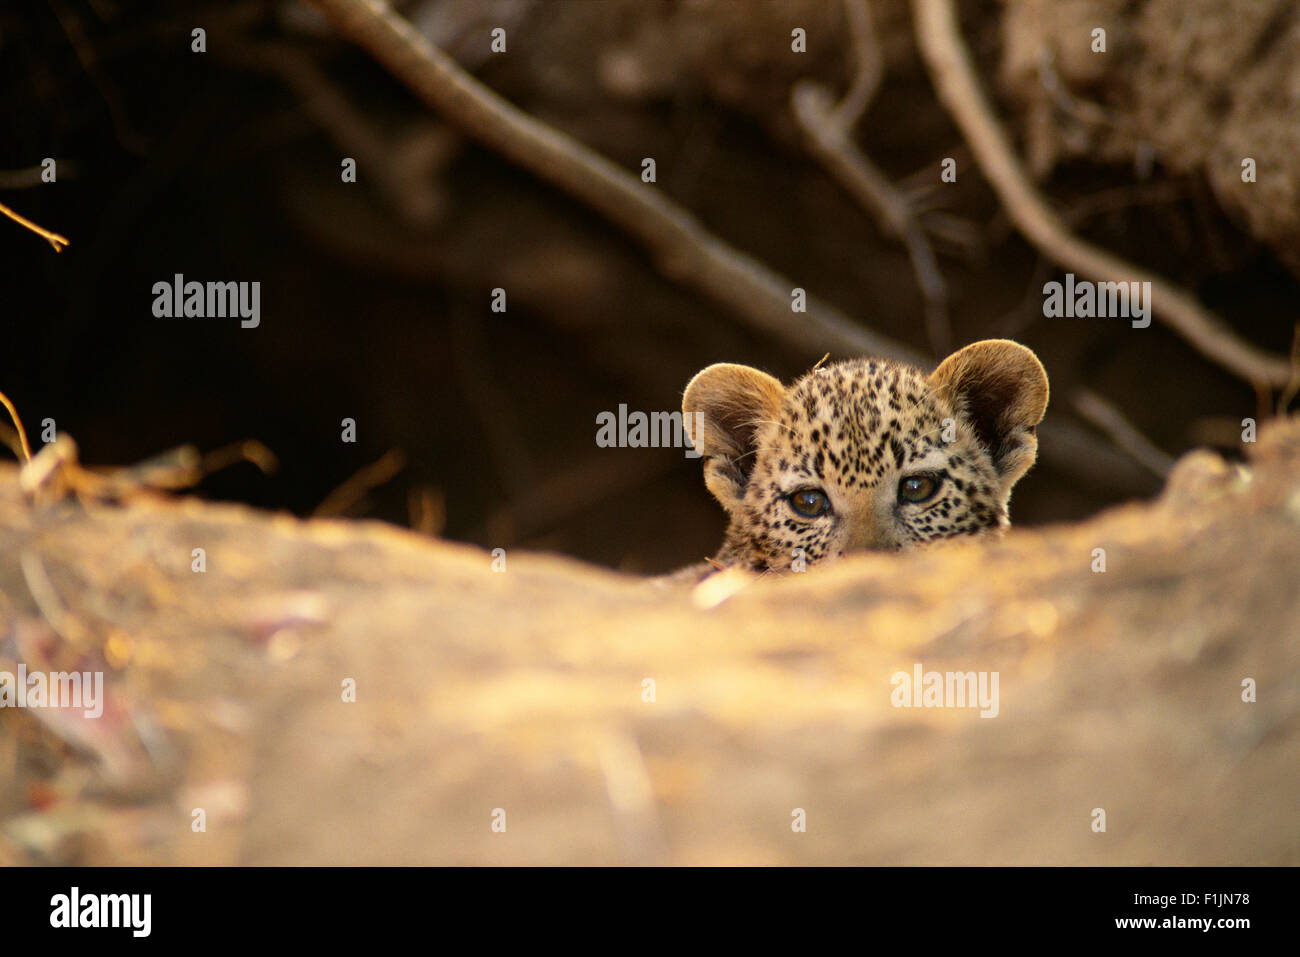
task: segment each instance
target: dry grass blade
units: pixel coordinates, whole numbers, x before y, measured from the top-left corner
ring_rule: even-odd
[[[385,453],[380,459],[361,469],[330,493],[312,513],[312,517],[329,517],[342,515],[359,500],[369,490],[385,483],[398,473],[405,465],[405,455],[399,450],[393,449]]]

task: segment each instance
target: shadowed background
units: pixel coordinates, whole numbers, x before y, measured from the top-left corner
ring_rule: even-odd
[[[88,463],[129,463],[187,441],[207,450],[250,436],[266,443],[281,460],[273,477],[241,464],[207,478],[200,494],[308,515],[348,477],[397,448],[406,466],[385,483],[346,502],[346,512],[411,525],[418,500],[428,530],[482,545],[554,550],[632,571],[663,571],[713,552],[724,518],[703,487],[699,464],[675,450],[597,448],[596,415],[605,410],[675,410],[688,377],[711,361],[749,362],[787,379],[809,369],[826,351],[812,330],[802,351],[755,333],[720,308],[664,278],[641,249],[578,203],[462,137],[304,7],[279,3],[146,4],[49,0],[0,11],[0,201],[73,240],[61,256],[11,222],[0,222],[0,382],[34,432],[45,417],[76,438]],[[1155,0],[1140,4],[961,3],[967,41],[1042,187],[1082,236],[1189,287],[1252,343],[1285,353],[1300,300],[1293,254],[1300,206],[1284,202],[1300,179],[1293,115],[1277,97],[1299,68],[1296,19],[1248,4],[1184,3],[1179,17]],[[870,327],[935,358],[908,256],[808,153],[790,111],[792,85],[813,78],[839,96],[854,74],[840,2],[429,2],[396,5],[431,39],[508,100],[634,172],[655,157],[658,190],[694,213],[709,230]],[[1136,331],[1121,320],[1043,319],[1041,284],[1060,275],[1013,231],[930,87],[915,47],[906,3],[870,4],[885,75],[858,128],[858,144],[895,183],[935,185],[941,158],[957,158],[959,178],[936,193],[943,210],[969,224],[976,243],[939,249],[952,343],[1009,335],[1036,349],[1053,380],[1048,420],[1084,429],[1071,400],[1084,387],[1101,396],[1168,455],[1208,442],[1236,454],[1241,417],[1261,414],[1256,391],[1199,355],[1160,324]],[[1118,454],[1124,468],[1094,469],[1087,454],[1042,462],[1016,489],[1012,520],[1025,525],[1075,518],[1159,488],[1158,474]],[[262,326],[243,331],[233,319],[154,319],[152,285],[178,273],[197,280],[262,282]],[[1233,193],[1225,173],[1246,150],[1261,157],[1257,193]],[[1107,23],[1112,45],[1103,66],[1085,48],[1089,23]],[[59,160],[57,184],[29,185],[23,174],[49,155]],[[358,158],[358,184],[340,182],[341,157]],[[490,53],[489,30],[507,29],[508,53]],[[358,422],[356,445],[339,441],[344,416]],[[792,28],[807,30],[808,53],[791,52]],[[193,27],[207,30],[207,53],[190,52]],[[489,311],[494,287],[508,292],[508,312]]]

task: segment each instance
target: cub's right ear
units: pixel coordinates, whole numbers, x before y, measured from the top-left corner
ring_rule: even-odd
[[[1047,373],[1031,349],[1010,340],[982,340],[951,354],[931,375],[928,381],[935,392],[946,397],[972,426],[978,441],[987,449],[1007,491],[1028,470],[1035,460],[1037,449],[1036,427],[1044,416],[1049,396]]]
[[[726,510],[732,511],[741,501],[753,462],[757,432],[762,423],[778,418],[785,390],[781,382],[769,374],[744,365],[721,363],[707,367],[696,375],[687,386],[683,398],[683,418],[695,450],[704,455],[706,485]]]

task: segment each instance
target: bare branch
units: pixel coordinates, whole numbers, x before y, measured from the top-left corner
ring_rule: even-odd
[[[714,237],[689,213],[601,155],[517,109],[469,75],[380,0],[304,0],[322,11],[341,33],[362,47],[429,105],[474,138],[591,207],[647,247],[664,275],[708,296],[751,325],[805,353],[826,346],[846,354],[875,354],[927,366],[926,358],[913,349],[857,324],[834,308],[809,296],[806,313],[792,322],[791,291],[798,285]]]
[[[883,64],[866,0],[843,0],[857,65],[854,80],[842,100],[832,107],[827,91],[812,82],[799,83],[791,93],[792,111],[807,140],[811,151],[843,187],[874,216],[886,234],[905,243],[925,304],[926,332],[931,348],[941,356],[951,348],[951,330],[947,312],[947,289],[913,203],[853,143],[852,131],[877,91],[883,74]]]
[[[961,36],[952,0],[911,0],[919,47],[928,65],[935,89],[969,144],[983,172],[1019,230],[1047,256],[1063,266],[1098,281],[1134,281],[1151,283],[1153,308],[1166,324],[1204,355],[1249,382],[1280,386],[1291,376],[1288,360],[1260,349],[1242,339],[1186,291],[1161,276],[1142,269],[1076,237],[1036,190],[983,92],[973,64]]]
[[[475,80],[380,0],[303,0],[320,9],[342,34],[363,48],[429,105],[470,135],[527,170],[583,202],[642,243],[667,276],[706,295],[728,308],[737,319],[803,352],[815,349],[890,357],[927,369],[934,364],[915,350],[857,324],[832,307],[809,297],[807,314],[796,319],[792,313],[790,294],[794,284],[710,234],[686,211],[584,145],[530,117]],[[1111,488],[1129,460],[1067,420],[1056,420],[1042,428],[1041,457],[1069,470],[1093,468],[1096,479]]]
[[[903,242],[908,252],[918,284],[925,300],[928,340],[938,354],[946,353],[951,344],[947,310],[947,289],[928,241],[914,209],[908,200],[852,141],[849,130],[839,125],[840,118],[846,113],[844,104],[832,108],[823,88],[803,82],[792,93],[792,111],[808,140],[810,150],[830,173],[877,221],[886,234]]]
[[[1110,402],[1094,391],[1084,388],[1074,394],[1071,404],[1081,417],[1106,433],[1118,447],[1161,479],[1167,477],[1175,462],[1174,458],[1165,453],[1147,438]]]
[[[341,516],[370,490],[387,482],[405,466],[405,455],[400,449],[390,449],[378,460],[365,466],[332,491],[311,513],[314,518]]]
[[[852,85],[838,106],[834,118],[836,125],[845,130],[850,130],[855,126],[874,97],[883,77],[883,61],[866,0],[844,0],[844,7],[849,29],[855,59],[857,64]]]

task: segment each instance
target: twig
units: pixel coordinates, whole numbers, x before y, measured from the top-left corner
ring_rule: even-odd
[[[500,378],[493,374],[490,361],[484,360],[482,317],[465,310],[458,310],[448,317],[447,343],[456,381],[478,422],[477,432],[482,438],[508,499],[516,500],[538,485],[537,468],[524,437],[528,433],[518,425],[516,413],[508,392],[501,388]]]
[[[855,126],[873,99],[883,77],[883,61],[866,0],[843,0],[856,63],[855,76],[850,88],[835,110],[833,118],[835,125],[844,130],[850,130]]]
[[[1049,47],[1045,47],[1040,54],[1038,66],[1038,79],[1048,96],[1060,110],[1077,121],[1097,126],[1117,126],[1117,120],[1111,113],[1095,103],[1074,97],[1066,88],[1055,65],[1055,51]]]
[[[50,244],[56,253],[61,252],[63,247],[70,245],[70,241],[58,234],[49,231],[22,216],[3,204],[0,204],[0,212],[21,225],[46,239]]]
[[[849,138],[848,132],[834,124],[838,109],[831,107],[822,89],[802,82],[792,93],[792,108],[796,119],[808,138],[810,149],[831,175],[865,208],[874,215],[887,234],[903,241],[911,260],[916,278],[926,303],[927,331],[932,347],[939,354],[945,354],[950,346],[946,308],[947,291],[932,250],[916,215],[907,200]]]
[[[982,90],[974,66],[962,39],[952,0],[911,0],[919,47],[928,65],[936,91],[967,140],[981,168],[1019,230],[1051,260],[1097,281],[1134,281],[1151,283],[1153,306],[1164,322],[1204,355],[1247,381],[1279,387],[1288,380],[1291,371],[1287,359],[1259,349],[1242,339],[1184,290],[1161,276],[1139,268],[1076,237],[1036,191]]]
[[[408,524],[412,530],[424,535],[435,538],[441,535],[445,528],[446,520],[446,503],[444,493],[428,485],[419,485],[408,490]]]
[[[379,459],[361,469],[330,493],[316,508],[311,515],[316,518],[341,515],[365,494],[369,490],[385,483],[398,473],[405,465],[405,456],[400,450],[391,449]]]
[[[100,59],[89,39],[79,17],[75,14],[60,0],[49,0],[49,4],[68,40],[81,66],[99,92],[108,110],[118,142],[125,149],[137,155],[143,155],[148,151],[149,141],[135,130],[128,118],[120,96],[101,66]]]
[[[1092,428],[1081,423],[1075,417],[1052,415],[1039,429],[1039,456],[1043,463],[1064,474],[1071,488],[1091,487],[1111,495],[1148,496],[1160,487],[1147,466],[1136,461],[1130,453],[1111,442],[1100,440]]]
[[[832,105],[827,90],[807,80],[796,85],[791,96],[792,113],[807,138],[810,150],[834,178],[877,220],[887,234],[904,242],[925,302],[927,336],[933,350],[941,356],[951,348],[951,331],[947,313],[947,288],[913,204],[853,142],[852,131],[879,85],[882,73],[881,61],[865,0],[844,0],[858,66],[850,90],[837,105]]]
[[[663,454],[640,460],[626,456],[614,457],[596,454],[588,456],[556,474],[544,477],[519,497],[510,499],[491,513],[481,526],[470,531],[469,539],[505,545],[536,538],[567,522],[589,513],[593,503],[599,503],[661,479],[679,469],[681,460],[676,456]]]
[[[206,475],[238,462],[249,461],[268,475],[276,469],[275,455],[259,441],[251,440],[236,443],[203,456],[194,446],[181,446],[133,465],[123,467],[89,468],[81,465],[77,443],[67,432],[62,432],[33,457],[29,455],[19,474],[19,487],[29,496],[47,495],[56,502],[70,492],[83,501],[127,501],[135,497],[195,487]]]
[[[1187,191],[1184,183],[1174,180],[1164,180],[1133,185],[1115,187],[1082,196],[1063,213],[1063,218],[1076,228],[1085,221],[1102,214],[1125,210],[1132,207],[1176,203],[1185,198]]]
[[[243,440],[207,453],[201,458],[195,483],[205,476],[222,470],[237,463],[246,462],[253,464],[265,475],[271,475],[278,470],[278,459],[268,447],[256,440]]]
[[[752,325],[801,351],[809,351],[810,328],[818,333],[815,344],[853,355],[874,354],[925,366],[928,361],[915,350],[857,324],[831,306],[808,296],[806,313],[792,323],[791,291],[797,285],[709,234],[692,215],[588,147],[525,114],[470,76],[386,4],[375,0],[303,0],[322,11],[342,34],[361,46],[424,101],[477,140],[588,205],[645,246],[668,277],[700,291]]]
[[[20,443],[21,454],[20,459],[24,462],[31,461],[32,455],[25,429],[13,403],[4,393],[0,391],[0,402],[8,412],[15,426]]]
[[[377,191],[390,209],[414,226],[425,225],[437,210],[439,200],[434,191],[434,175],[439,155],[421,147],[424,136],[396,142],[378,129],[374,119],[355,107],[341,90],[312,60],[290,44],[245,41],[223,49],[219,54],[229,62],[278,77],[298,97],[300,109],[340,147],[356,158],[369,186]],[[365,175],[382,170],[384,175]]]
[[[1080,416],[1107,434],[1117,446],[1162,479],[1166,477],[1173,466],[1175,460],[1147,439],[1114,405],[1092,390],[1084,388],[1075,393],[1071,404]]]
[[[68,643],[79,649],[87,649],[93,637],[88,627],[67,609],[37,553],[24,549],[19,552],[20,568],[29,591],[39,610],[54,631]]]

